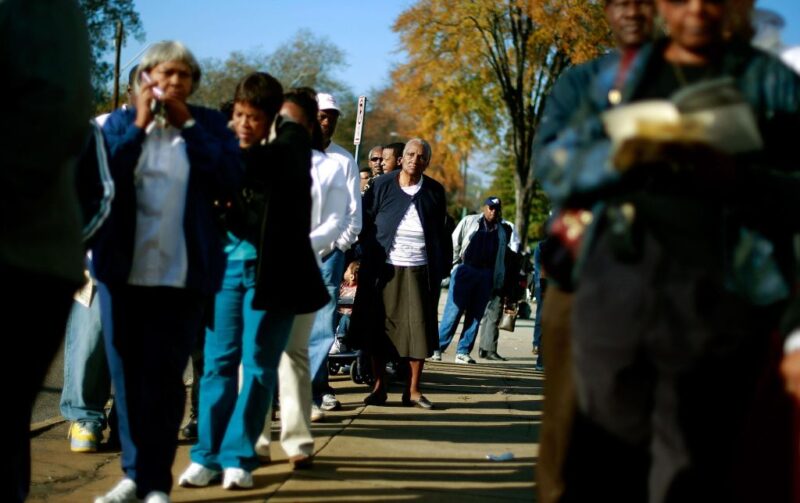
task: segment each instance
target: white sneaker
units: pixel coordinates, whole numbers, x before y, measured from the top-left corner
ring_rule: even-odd
[[[124,478],[107,493],[103,496],[96,498],[94,503],[131,503],[140,501],[136,496],[136,483],[132,480],[128,478]]]
[[[311,409],[310,421],[313,423],[322,422],[325,418],[325,414],[316,404],[312,404]]]
[[[475,360],[471,358],[468,354],[457,354],[455,357],[454,362],[458,364],[475,364],[476,362]]]
[[[334,355],[342,353],[346,351],[346,348],[342,342],[337,338],[331,348],[329,352],[329,355]]]
[[[224,475],[222,487],[229,490],[234,489],[248,489],[253,487],[253,479],[251,473],[241,468],[224,468]]]
[[[182,487],[207,487],[211,482],[218,481],[220,477],[220,471],[208,468],[198,463],[192,462],[186,470],[181,475],[179,479],[179,485]]]
[[[341,409],[341,404],[334,394],[330,393],[322,396],[322,402],[319,408],[325,411],[333,411]]]
[[[170,503],[170,498],[166,493],[159,491],[153,491],[148,493],[143,503]]]
[[[433,354],[430,358],[431,361],[441,361],[442,359],[442,352],[439,350],[435,350],[434,349]]]

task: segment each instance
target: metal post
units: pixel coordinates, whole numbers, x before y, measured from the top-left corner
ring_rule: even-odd
[[[115,111],[119,106],[119,89],[120,67],[121,48],[123,32],[123,25],[121,20],[118,20],[116,24],[115,49],[115,56],[113,94],[113,104]]]
[[[467,157],[466,154],[461,160],[463,167],[463,173],[462,177],[463,183],[462,209],[462,219],[466,216],[468,212],[467,207],[468,201],[467,170],[468,166]]]
[[[356,164],[357,169],[358,167],[358,160],[365,113],[367,98],[366,96],[360,96],[358,102],[358,107],[355,126],[354,139],[355,150],[354,157]]]

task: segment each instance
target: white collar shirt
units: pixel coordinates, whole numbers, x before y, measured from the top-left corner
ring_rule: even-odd
[[[185,141],[179,130],[172,127],[154,127],[152,123],[147,129],[140,157],[134,173],[137,206],[133,261],[128,284],[140,286],[152,286],[185,287],[188,268],[188,262],[184,223],[186,197],[190,167]]]

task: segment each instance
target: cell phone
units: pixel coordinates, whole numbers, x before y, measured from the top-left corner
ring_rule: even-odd
[[[156,99],[152,100],[150,104],[150,108],[152,113],[156,115],[160,114],[163,110],[163,105],[161,101],[160,101],[164,95],[164,91],[160,87],[156,86],[151,89]],[[141,79],[146,83],[151,83],[152,79],[148,72],[141,72]]]
[[[164,91],[160,87],[156,86],[152,88],[154,94],[156,98],[161,99],[164,95]],[[144,82],[148,84],[152,82],[152,78],[150,76],[148,72],[142,72],[141,77]]]

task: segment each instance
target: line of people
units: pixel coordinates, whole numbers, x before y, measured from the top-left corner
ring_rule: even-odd
[[[202,356],[202,377],[195,375],[196,402],[184,433],[197,435],[190,463],[177,482],[184,487],[203,487],[219,481],[226,490],[253,487],[252,471],[270,460],[270,413],[276,389],[280,393],[281,444],[295,470],[312,466],[314,448],[309,422],[341,406],[328,383],[327,356],[334,341],[334,313],[348,253],[360,261],[361,279],[351,322],[352,339],[369,351],[374,363],[375,387],[364,403],[378,406],[386,401],[385,361],[398,360],[408,367],[403,404],[428,409],[434,406],[419,389],[424,361],[438,345],[436,306],[441,281],[451,269],[444,188],[423,174],[433,153],[422,138],[381,148],[380,166],[388,168],[361,195],[353,156],[331,141],[340,112],[333,96],[305,88],[287,90],[267,73],[250,74],[238,84],[227,114],[186,104],[200,80],[200,67],[191,52],[178,42],[167,41],[151,45],[132,74],[132,105],[115,111],[106,118],[103,130],[116,191],[108,219],[91,242],[90,302],[79,306],[100,315],[101,322],[80,322],[83,332],[102,330],[106,358],[115,393],[114,405],[124,478],[96,502],[169,501],[171,472],[184,405],[183,370],[193,348]],[[102,388],[93,414],[71,415],[70,446],[77,452],[96,451],[105,422],[103,406],[109,390]],[[102,370],[74,357],[67,348],[67,373]],[[75,384],[82,391],[104,381],[93,374]],[[374,309],[358,307],[367,300]]]
[[[123,478],[96,502],[167,502],[173,483],[171,472],[185,405],[183,373],[192,354],[195,371],[191,415],[183,434],[198,437],[178,484],[198,488],[218,482],[227,490],[253,487],[252,471],[270,460],[270,410],[279,391],[282,446],[295,470],[311,467],[315,450],[309,422],[341,406],[328,382],[327,356],[335,340],[336,302],[347,263],[359,263],[359,280],[350,316],[348,339],[371,355],[375,385],[363,403],[382,406],[388,399],[386,361],[398,362],[406,379],[400,401],[408,407],[434,408],[420,388],[425,360],[446,347],[441,332],[454,332],[453,312],[465,309],[471,318],[466,342],[471,352],[479,319],[492,295],[499,295],[512,228],[501,221],[500,199],[489,198],[483,215],[469,218],[454,230],[442,185],[424,174],[434,152],[421,137],[371,149],[369,183],[361,187],[355,159],[332,139],[341,112],[333,96],[306,88],[285,90],[271,75],[259,71],[244,78],[223,111],[191,105],[188,100],[201,81],[201,69],[193,54],[178,41],[151,44],[129,76],[129,104],[93,122],[99,141],[87,154],[88,62],[56,52],[39,67],[20,56],[12,61],[21,82],[38,79],[54,83],[55,93],[21,99],[28,113],[46,105],[56,112],[66,105],[52,95],[73,97],[46,157],[17,136],[8,136],[8,187],[20,187],[9,203],[25,210],[24,225],[3,225],[2,271],[26,292],[38,291],[39,307],[53,316],[35,316],[24,298],[3,307],[9,319],[36,323],[37,340],[15,340],[20,354],[36,354],[20,403],[26,404],[13,427],[27,432],[35,392],[66,330],[63,412],[70,421],[70,448],[78,453],[98,451],[106,426],[112,427],[108,444],[120,443]],[[82,246],[74,164],[79,157],[105,160],[114,188],[104,185],[100,213]],[[0,10],[26,16],[72,43],[60,47],[69,55],[83,53],[88,43],[75,2],[64,0],[64,17],[23,9],[15,2],[0,2]],[[15,436],[15,461],[6,501],[24,501],[29,485],[29,440],[24,432]],[[453,270],[447,320],[439,327],[437,309],[442,282]],[[482,301],[464,307],[460,303],[465,278],[478,277]],[[49,166],[60,169],[44,187],[28,169]],[[496,360],[497,330],[488,334],[483,356]],[[51,115],[35,116],[37,127],[53,127]],[[104,415],[112,382],[114,393],[112,414]],[[7,29],[4,38],[22,37],[19,29]],[[48,240],[31,239],[30,229]],[[66,72],[63,62],[78,59]],[[22,43],[35,53],[40,46]]]

